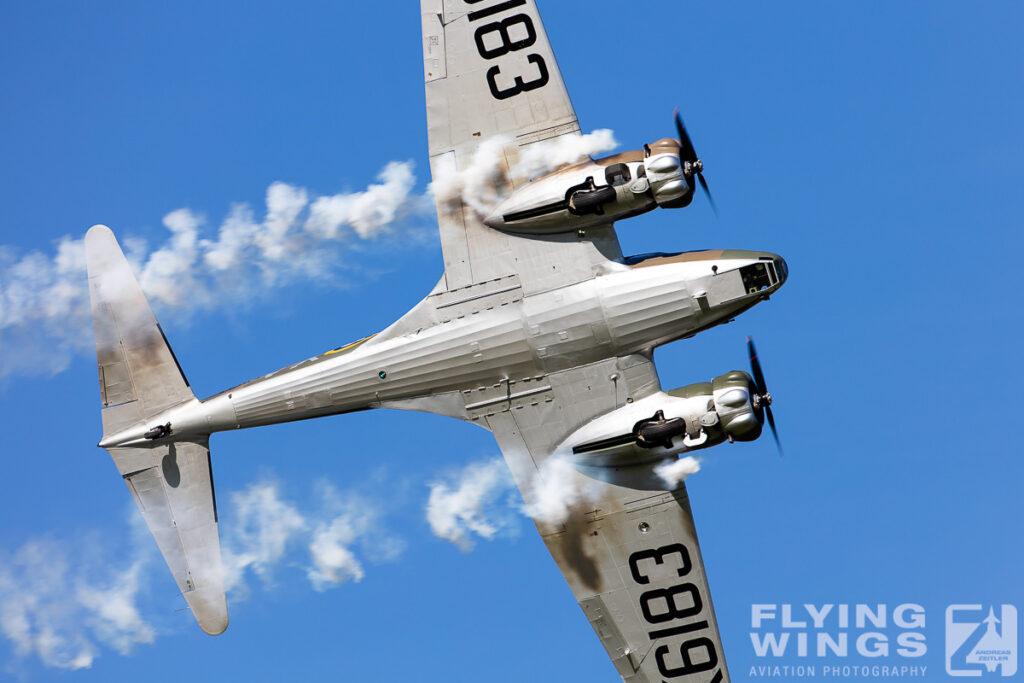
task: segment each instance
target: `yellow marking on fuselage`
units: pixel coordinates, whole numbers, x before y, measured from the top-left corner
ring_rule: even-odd
[[[360,344],[370,339],[376,335],[374,334],[364,338],[356,341],[342,347],[341,347],[327,351],[324,355],[328,355],[344,351]]]

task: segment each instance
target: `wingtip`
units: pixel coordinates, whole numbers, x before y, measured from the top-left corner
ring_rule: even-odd
[[[102,224],[93,225],[87,232],[85,236],[95,238],[100,237],[113,236],[113,234],[109,227]]]
[[[207,634],[211,636],[218,636],[225,632],[229,624],[228,616],[225,614],[221,617],[207,619],[199,622],[200,628]]]
[[[111,252],[115,246],[119,252],[121,250],[113,233],[106,225],[98,224],[91,227],[87,232],[84,240],[86,249],[87,259],[93,260],[100,256]]]
[[[227,628],[229,624],[229,619],[226,601],[226,596],[221,592],[213,598],[191,594],[186,596],[198,625],[207,635],[216,636],[222,634]]]

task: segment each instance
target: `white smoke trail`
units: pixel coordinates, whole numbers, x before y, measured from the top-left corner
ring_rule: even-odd
[[[313,535],[308,545],[311,562],[307,575],[314,589],[320,592],[350,580],[358,582],[365,576],[365,562],[378,563],[395,561],[404,553],[406,544],[402,538],[390,532],[382,522],[383,513],[380,504],[354,492],[341,492],[327,482],[321,482],[318,486],[322,507],[321,520],[315,523]]]
[[[601,497],[603,484],[578,470],[569,457],[556,453],[542,463],[533,482],[532,489],[526,499],[525,512],[536,520],[549,524],[562,524],[568,520],[573,507],[585,502],[594,503]],[[665,483],[667,490],[673,490],[690,475],[700,471],[700,461],[691,456],[686,456],[654,467],[654,473]]]
[[[168,238],[154,248],[114,226],[144,293],[157,308],[186,318],[197,311],[234,307],[264,295],[282,284],[314,279],[319,283],[330,282],[341,249],[393,233],[416,218],[424,219],[432,213],[435,197],[450,210],[458,200],[485,217],[508,192],[510,174],[504,150],[510,139],[499,137],[483,142],[461,171],[436,178],[424,195],[413,192],[416,182],[412,161],[388,163],[365,190],[317,197],[306,189],[277,181],[267,188],[262,218],[248,204],[235,204],[218,226],[208,226],[203,216],[185,207],[171,212],[162,219]],[[16,257],[12,248],[0,246],[0,379],[16,372],[24,374],[54,374],[66,369],[75,354],[90,354],[93,350],[83,239],[64,237],[57,242],[52,254],[35,251]],[[532,177],[617,146],[611,131],[604,129],[585,135],[570,135],[529,145],[517,157],[510,175],[519,178]]]
[[[515,496],[509,472],[503,460],[495,459],[483,462],[471,463],[458,472],[449,475],[446,481],[435,481],[429,484],[430,491],[426,509],[427,520],[434,534],[457,545],[465,552],[474,548],[473,535],[490,540],[503,530],[515,530],[514,522],[509,505],[499,505],[499,499],[511,492]]]
[[[655,472],[665,483],[668,489],[673,490],[690,475],[700,471],[700,461],[696,458],[692,456],[686,456],[660,465],[655,468]]]
[[[229,496],[234,510],[234,517],[226,516],[225,521],[231,521],[223,531],[222,555],[225,577],[225,590],[245,596],[248,592],[244,576],[250,571],[257,575],[265,585],[272,585],[274,568],[279,564],[289,548],[308,528],[307,521],[294,505],[280,498],[276,484],[261,481]]]
[[[9,248],[0,250],[0,378],[18,370],[27,374],[55,373],[65,369],[73,355],[92,349],[90,320],[83,240],[65,237],[57,244],[55,253],[50,257],[34,251],[15,261]]]
[[[141,587],[141,575],[146,563],[145,559],[137,558],[128,569],[115,575],[106,587],[102,588],[77,580],[76,600],[91,613],[88,623],[100,641],[109,645],[122,654],[129,654],[135,645],[153,643],[156,631],[142,618],[136,599]]]
[[[436,177],[430,187],[432,192],[442,207],[457,208],[460,201],[472,209],[481,217],[486,217],[501,200],[505,198],[508,190],[508,169],[504,154],[504,148],[512,142],[509,138],[498,136],[484,141],[478,146],[468,163],[463,162],[461,167],[458,171],[443,172]]]
[[[314,510],[303,513],[296,504],[282,498],[277,484],[268,480],[251,485],[242,491],[231,494],[234,514],[229,511],[224,517],[226,527],[223,533],[222,553],[225,569],[225,586],[234,599],[244,599],[250,591],[245,579],[250,570],[267,588],[273,585],[274,572],[297,547],[304,547],[309,557],[305,572],[315,590],[322,591],[350,580],[359,581],[365,576],[364,561],[376,563],[394,561],[404,552],[405,542],[382,523],[383,512],[380,503],[353,492],[340,492],[331,485],[321,482],[317,487],[318,507]]]
[[[342,228],[346,226],[351,227],[360,238],[369,239],[393,225],[398,218],[400,211],[415,200],[409,193],[415,182],[411,163],[390,162],[379,175],[380,184],[370,185],[364,193],[342,194],[319,198],[311,202],[309,216],[304,227],[307,232],[320,235],[325,239],[336,239]],[[396,203],[395,198],[402,199]]]
[[[596,501],[601,492],[601,484],[581,473],[574,467],[569,457],[556,453],[541,463],[530,490],[525,498],[525,512],[537,521],[553,525],[561,524],[568,520],[573,507],[585,501]]]
[[[153,641],[168,628],[180,628],[180,620],[168,627],[150,604],[155,588],[167,593],[172,582],[134,505],[131,513],[134,541],[123,561],[110,561],[118,554],[77,543],[33,539],[13,553],[0,552],[0,632],[11,644],[18,658],[36,657],[47,667],[69,669],[89,668],[105,647],[125,655]],[[387,527],[389,509],[382,498],[350,490],[341,491],[322,481],[301,504],[283,494],[280,484],[264,479],[226,496],[220,517],[226,588],[231,602],[245,599],[253,590],[247,581],[255,577],[257,587],[272,589],[279,574],[304,576],[316,592],[363,579],[370,566],[399,560],[407,542]],[[601,485],[576,471],[567,457],[552,456],[541,465],[527,505],[522,505],[502,459],[473,463],[430,482],[425,513],[434,534],[468,551],[478,537],[489,540],[518,532],[517,514],[524,513],[544,523],[557,524],[567,520],[572,506],[597,499]],[[670,486],[700,468],[695,458],[683,458],[658,470]],[[394,482],[382,481],[390,489]]]
[[[513,170],[513,176],[521,178],[533,178],[545,174],[565,165],[575,163],[588,157],[604,153],[614,149],[619,145],[610,129],[599,129],[585,135],[566,135],[529,145],[523,151]]]
[[[393,162],[363,191],[315,197],[308,190],[276,181],[267,189],[265,214],[259,220],[250,206],[238,203],[217,227],[208,229],[203,217],[188,209],[176,209],[162,219],[169,234],[165,242],[150,250],[145,243],[118,230],[124,248],[147,298],[157,307],[187,317],[195,312],[238,305],[285,283],[315,278],[319,282],[329,281],[339,250],[392,233],[430,211],[428,200],[413,191],[416,182],[412,162]],[[12,248],[0,248],[0,378],[15,372],[26,374],[53,374],[66,368],[76,353],[91,353],[93,346],[83,240],[64,236],[50,256],[36,250],[15,259]]]
[[[512,179],[521,180],[535,178],[564,166],[613,149],[618,145],[611,130],[600,129],[585,135],[565,135],[549,140],[534,143],[524,148],[511,162],[506,152],[512,142],[510,138],[497,136],[481,142],[468,162],[462,162],[459,170],[440,174],[431,185],[432,192],[442,207],[456,208],[459,200],[474,210],[480,218],[486,218],[509,193]]]
[[[12,645],[16,658],[34,657],[49,668],[77,669],[90,668],[106,647],[126,656],[141,645],[153,643],[162,632],[181,623],[162,628],[156,624],[166,622],[151,604],[154,592],[167,593],[173,582],[140,515],[132,504],[130,522],[133,540],[123,562],[110,560],[118,554],[95,541],[30,540],[13,553],[0,552],[0,632]],[[231,503],[221,508],[222,553],[226,570],[226,585],[231,601],[243,600],[251,591],[245,580],[251,572],[265,588],[272,587],[276,570],[298,564],[314,589],[320,591],[364,577],[367,565],[398,560],[406,543],[383,524],[383,506],[374,499],[349,491],[341,492],[324,483],[318,484],[315,509],[303,511],[298,504],[282,496],[277,484],[262,480],[226,497]]]
[[[570,456],[556,453],[542,462],[522,500],[517,495],[507,468],[501,460],[471,463],[444,481],[429,483],[430,493],[426,511],[427,520],[434,534],[457,545],[467,552],[474,547],[473,535],[490,540],[500,531],[511,527],[514,523],[508,516],[511,511],[519,512],[543,524],[556,525],[565,523],[570,517],[573,508],[583,503],[596,503],[601,496],[603,484],[578,470]],[[700,471],[700,461],[690,455],[654,467],[654,473],[665,485],[668,490],[673,490],[690,475]]]
[[[123,654],[129,654],[137,644],[153,643],[155,629],[143,619],[136,603],[141,586],[140,577],[146,561],[144,555],[134,559],[125,570],[96,567],[79,548],[69,547],[50,540],[38,540],[26,543],[14,553],[0,558],[0,632],[13,643],[15,654],[20,657],[36,656],[48,667],[67,669],[89,668],[99,654],[100,646],[105,645]]]
[[[358,583],[366,575],[362,565],[349,547],[365,529],[360,523],[361,518],[353,518],[346,516],[341,516],[329,522],[318,525],[309,546],[313,564],[307,574],[313,586],[317,591],[322,592],[332,585],[342,583],[350,579]]]
[[[520,513],[540,522],[555,525],[563,523],[569,518],[572,507],[582,502],[597,500],[601,492],[601,484],[578,471],[568,456],[555,454],[545,460],[536,473],[523,500],[517,492],[508,469],[501,459],[470,463],[444,480],[431,482],[426,517],[433,533],[440,538],[450,541],[466,552],[474,548],[474,536],[490,540],[503,531],[518,529],[515,518]]]

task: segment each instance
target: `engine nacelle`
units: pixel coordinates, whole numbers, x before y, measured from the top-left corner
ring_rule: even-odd
[[[692,201],[693,190],[680,160],[678,140],[666,138],[636,150],[597,160],[589,159],[530,181],[517,189],[494,210],[483,222],[491,228],[515,233],[542,234],[577,231],[645,213],[657,207],[674,208],[686,206]]]
[[[727,441],[752,441],[760,436],[764,421],[764,411],[753,380],[747,372],[732,371],[707,382],[689,385],[667,392],[660,392],[615,410],[592,421],[575,432],[561,445],[560,450],[572,453],[581,465],[617,467],[657,460],[688,451],[709,447]]]
[[[644,164],[653,197],[659,206],[666,208],[680,208],[689,205],[693,197],[693,187],[688,183],[680,157],[680,142],[670,138],[665,138],[644,147],[645,156]]]

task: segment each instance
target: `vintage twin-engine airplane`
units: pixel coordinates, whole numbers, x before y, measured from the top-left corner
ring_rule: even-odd
[[[596,161],[588,158],[535,179],[513,177],[517,162],[526,149],[581,131],[533,0],[421,0],[430,157],[433,176],[444,177],[467,167],[482,140],[503,139],[504,175],[494,187],[504,198],[486,215],[457,196],[438,196],[437,208],[445,271],[434,291],[394,324],[375,335],[200,401],[195,397],[112,233],[101,225],[88,230],[86,245],[102,399],[103,441],[126,482],[200,627],[209,634],[223,633],[228,623],[208,441],[210,433],[376,408],[419,410],[454,417],[491,429],[527,503],[535,499],[549,458],[565,459],[575,488],[590,492],[572,504],[564,520],[536,519],[539,532],[624,681],[729,680],[685,485],[669,486],[654,468],[697,448],[759,437],[771,401],[751,347],[753,376],[737,371],[675,390],[662,392],[652,358],[653,348],[728,321],[773,294],[788,278],[785,260],[768,252],[717,250],[623,258],[612,222],[657,207],[679,207],[690,203],[703,169],[680,121],[679,140],[662,139],[639,150]]]

